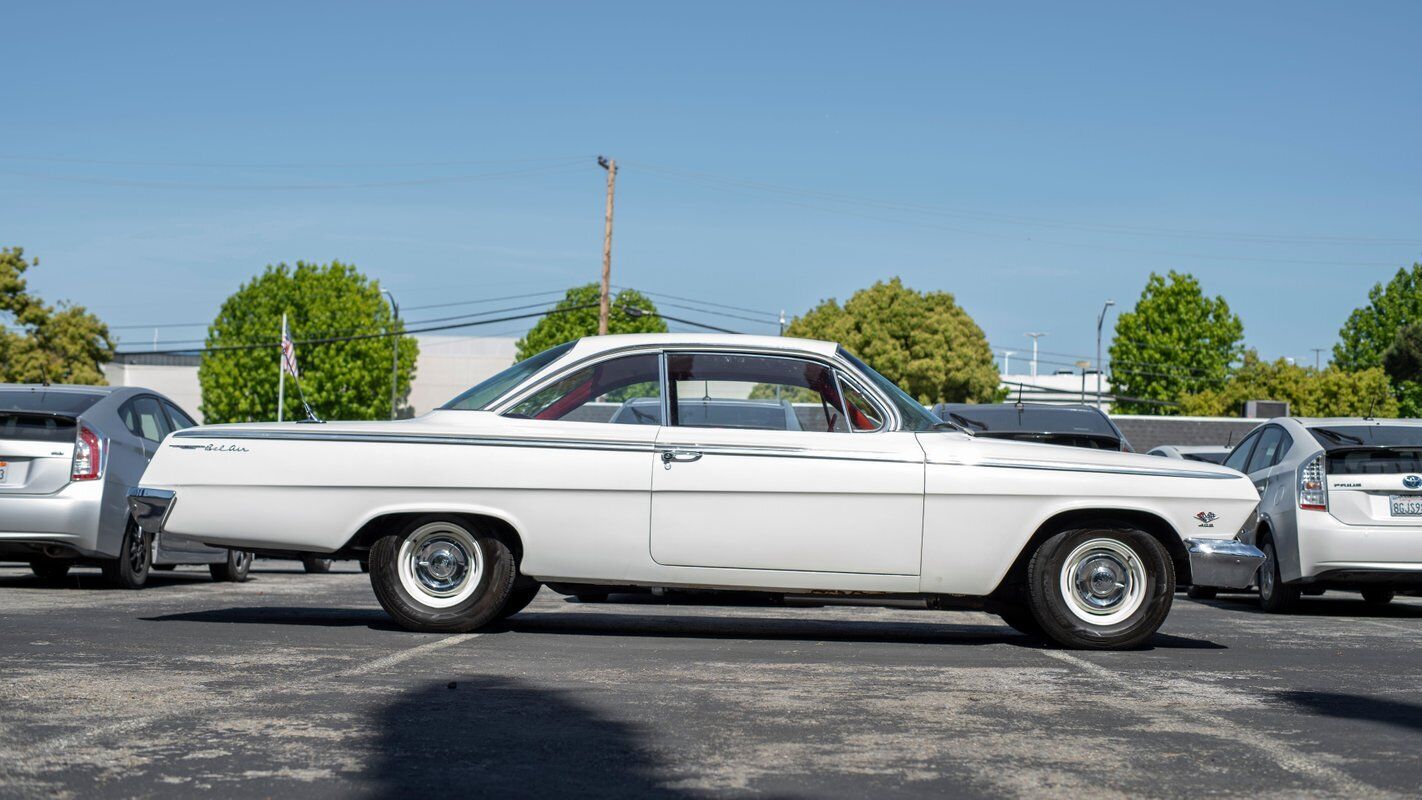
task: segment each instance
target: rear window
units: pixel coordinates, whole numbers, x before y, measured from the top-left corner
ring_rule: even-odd
[[[87,410],[105,396],[100,393],[94,393],[67,391],[58,391],[42,388],[33,389],[8,389],[0,390],[0,411],[37,411],[78,416]]]
[[[71,418],[0,411],[0,441],[74,442],[76,422]]]
[[[1402,426],[1344,425],[1313,428],[1309,430],[1327,453],[1327,469],[1330,474],[1390,474],[1422,472],[1422,427]]]

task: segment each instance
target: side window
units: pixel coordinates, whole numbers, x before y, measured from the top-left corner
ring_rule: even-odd
[[[1272,465],[1279,450],[1283,439],[1283,431],[1276,426],[1271,426],[1264,430],[1249,460],[1246,472],[1251,474],[1266,469]]]
[[[884,415],[856,386],[843,380],[839,383],[843,393],[849,425],[854,431],[872,431],[880,429],[884,424]]]
[[[731,354],[683,354],[667,354],[667,368],[672,424],[683,427],[701,427],[791,431],[846,432],[850,430],[833,370],[821,364],[797,358]]]
[[[165,415],[155,397],[137,397],[125,404],[120,410],[120,416],[125,425],[132,434],[154,443],[160,442],[171,430]]]
[[[660,425],[661,405],[659,356],[655,354],[640,354],[610,359],[573,372],[540,389],[507,411],[505,416],[518,418],[630,424]]]
[[[1223,465],[1241,472],[1245,472],[1245,465],[1259,436],[1253,433],[1244,438],[1233,450]]]
[[[163,402],[162,406],[167,414],[171,430],[175,431],[197,426],[196,422],[180,409],[171,403]]]
[[[1282,461],[1292,447],[1293,441],[1293,436],[1286,431],[1282,431],[1282,440],[1272,461],[1270,466],[1276,465]]]

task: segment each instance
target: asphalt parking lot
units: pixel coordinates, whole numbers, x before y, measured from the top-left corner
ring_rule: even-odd
[[[684,605],[652,601],[582,605],[546,592],[504,627],[477,635],[445,636],[408,633],[390,625],[352,562],[338,575],[305,575],[294,562],[258,561],[249,584],[213,584],[203,568],[155,574],[152,586],[138,592],[102,589],[95,569],[46,585],[19,566],[0,566],[0,795],[9,796],[395,796],[766,796],[783,797],[1036,796],[1088,791],[1093,797],[1232,795],[1377,796],[1415,793],[1422,783],[1421,598],[1402,598],[1385,608],[1368,608],[1349,594],[1306,599],[1300,616],[1265,617],[1245,597],[1198,603],[1181,596],[1152,648],[1129,653],[1073,653],[1049,649],[979,613],[830,606]]]

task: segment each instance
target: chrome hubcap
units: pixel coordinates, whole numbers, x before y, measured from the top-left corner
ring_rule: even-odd
[[[1094,625],[1111,625],[1130,617],[1144,602],[1147,579],[1145,567],[1138,555],[1126,543],[1110,538],[1091,539],[1076,547],[1065,559],[1060,577],[1061,592],[1068,608],[1077,618]]]
[[[436,522],[424,526],[411,533],[401,544],[397,560],[397,571],[402,585],[414,600],[428,606],[439,608],[456,605],[471,596],[480,582],[484,570],[483,553],[468,530],[452,523]]]

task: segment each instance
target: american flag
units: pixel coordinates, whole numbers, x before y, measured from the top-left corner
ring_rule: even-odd
[[[283,328],[281,347],[282,370],[286,373],[299,378],[299,371],[296,356],[294,343],[290,337],[289,333]]]

